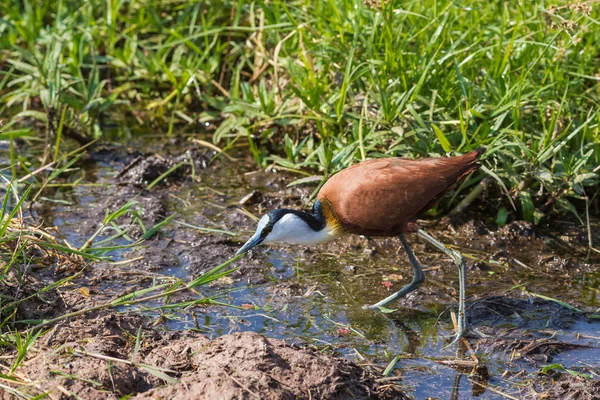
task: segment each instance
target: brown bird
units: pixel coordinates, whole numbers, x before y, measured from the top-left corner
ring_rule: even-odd
[[[288,209],[276,209],[263,216],[259,222],[255,233],[235,255],[243,254],[261,243],[280,242],[309,245],[327,242],[345,233],[372,236],[399,236],[414,271],[413,281],[402,289],[368,308],[378,309],[418,288],[424,282],[424,274],[405,237],[405,233],[414,233],[452,258],[459,271],[459,297],[458,330],[455,341],[466,334],[465,300],[466,268],[464,258],[457,251],[446,248],[443,244],[420,229],[416,222],[417,217],[434,206],[444,194],[453,189],[466,176],[480,167],[477,161],[486,149],[478,149],[465,155],[448,158],[407,159],[397,158],[374,159],[362,162],[345,169],[332,176],[319,191],[311,213]]]

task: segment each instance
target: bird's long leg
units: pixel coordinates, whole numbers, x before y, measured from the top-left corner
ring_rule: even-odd
[[[375,309],[382,307],[399,298],[417,289],[424,281],[425,277],[418,261],[414,255],[403,233],[399,236],[405,251],[413,268],[414,274],[412,281],[406,286],[401,289],[390,296],[375,304],[366,306],[364,308]]]
[[[458,323],[458,331],[454,341],[456,341],[467,334],[467,327],[465,311],[465,301],[466,279],[466,263],[464,257],[459,252],[452,249],[449,249],[442,243],[419,228],[418,232],[418,236],[426,241],[450,257],[451,257],[458,269],[459,275],[459,300]]]

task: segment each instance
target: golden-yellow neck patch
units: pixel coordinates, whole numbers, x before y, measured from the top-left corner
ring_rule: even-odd
[[[337,236],[343,234],[345,230],[344,229],[342,224],[336,214],[330,201],[326,199],[320,199],[323,215],[327,228],[332,234]]]

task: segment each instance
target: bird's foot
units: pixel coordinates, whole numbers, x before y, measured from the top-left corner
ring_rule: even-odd
[[[468,336],[469,330],[467,329],[465,330],[459,331],[454,335],[454,339],[452,341],[449,345],[452,346],[456,345],[460,340],[460,339],[465,338]]]
[[[476,336],[480,338],[489,338],[490,336],[485,334],[482,332],[476,329],[476,328],[471,327],[470,326],[469,331],[471,334],[471,336]]]
[[[453,337],[453,338],[452,342],[448,345],[454,345],[463,338],[472,337],[487,338],[490,336],[483,333],[475,328],[468,326],[463,326]]]
[[[391,313],[397,310],[395,309],[390,309],[381,305],[377,304],[372,304],[374,305],[365,304],[367,305],[363,305],[362,308],[364,310],[374,310],[379,311],[383,313]]]

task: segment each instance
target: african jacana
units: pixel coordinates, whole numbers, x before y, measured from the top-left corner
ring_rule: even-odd
[[[280,242],[309,245],[324,243],[346,233],[370,236],[399,236],[414,271],[413,281],[402,289],[368,308],[382,307],[418,288],[424,282],[424,274],[405,237],[405,233],[414,233],[452,258],[459,271],[459,310],[457,340],[466,333],[465,303],[466,267],[464,259],[459,252],[446,248],[443,244],[420,229],[416,222],[416,217],[434,206],[446,192],[453,189],[463,178],[480,167],[477,160],[486,149],[478,149],[465,155],[448,158],[409,159],[389,158],[364,161],[343,170],[329,178],[319,191],[311,213],[289,209],[276,209],[263,216],[259,221],[255,234],[242,246],[236,255],[242,254],[262,243]]]

